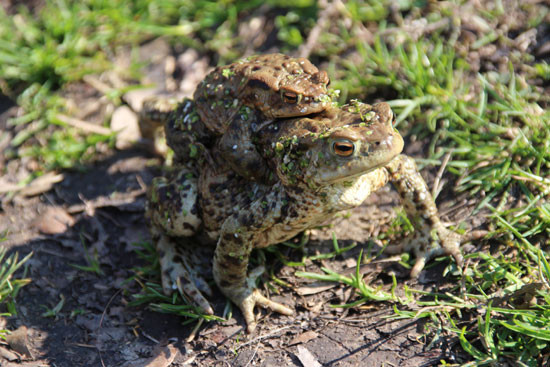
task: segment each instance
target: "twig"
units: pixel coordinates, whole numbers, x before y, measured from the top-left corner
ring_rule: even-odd
[[[147,186],[143,180],[143,178],[139,175],[135,175],[136,179],[142,190],[144,190],[144,193],[147,189]]]
[[[80,347],[85,348],[95,349],[96,347],[96,346],[88,344],[80,343],[69,343],[66,345],[72,345]]]
[[[60,182],[64,179],[64,174],[57,174],[54,172],[50,172],[38,177],[28,184],[24,186],[20,186],[19,184],[5,184],[0,186],[0,194],[11,192],[18,192],[24,196],[33,196],[50,190],[53,184]]]
[[[343,7],[343,3],[339,0],[335,0],[329,4],[325,1],[320,1],[319,6],[325,8],[320,12],[318,20],[316,24],[310,32],[308,37],[306,43],[301,45],[298,53],[300,57],[308,58],[317,43],[322,31],[326,26],[330,17],[337,12],[339,7]]]
[[[81,212],[87,210],[94,210],[98,208],[105,207],[115,207],[131,203],[135,200],[136,197],[143,195],[147,190],[143,188],[140,188],[127,193],[123,193],[118,196],[114,198],[103,196],[99,196],[98,198],[91,200],[82,200],[86,203],[72,205],[67,208],[67,212],[71,214]]]
[[[107,84],[101,81],[95,77],[91,75],[85,75],[84,77],[83,75],[83,80],[91,86],[100,92],[105,95],[107,95],[111,92],[113,88]]]
[[[438,195],[442,188],[438,187],[440,186],[440,182],[443,175],[445,169],[450,159],[452,152],[448,152],[444,157],[443,161],[439,169],[434,181],[432,189],[432,196],[434,200]]]
[[[101,329],[104,318],[106,314],[106,312],[108,308],[114,299],[123,289],[122,288],[120,289],[112,295],[104,309],[101,316],[98,327],[98,333],[100,328]],[[103,367],[105,367],[104,360],[103,362],[102,354],[100,348],[96,346],[100,359],[100,361]]]
[[[105,135],[109,135],[115,132],[108,128],[94,124],[62,114],[57,114],[56,117],[57,119],[66,124],[77,128],[87,132],[95,133]]]
[[[256,355],[260,345],[259,342],[256,346],[256,347],[252,355],[245,366],[243,367],[248,367]]]
[[[102,313],[102,315],[99,322],[98,331],[102,326],[102,324],[108,308],[114,299],[118,294],[122,292],[123,288],[120,289],[112,295],[104,309]]]
[[[268,338],[279,332],[292,327],[293,326],[287,326],[277,329],[274,330],[267,334],[259,336],[249,341],[238,346],[235,350],[236,351],[246,346],[256,342],[257,341],[267,338]]]
[[[202,319],[199,319],[196,325],[191,332],[189,336],[186,340],[188,343],[192,341],[193,341],[196,336],[196,334],[203,323],[204,321],[204,319],[200,318]]]
[[[150,340],[156,344],[159,344],[160,342],[158,340],[151,336],[146,333],[145,331],[141,330],[141,334],[146,338]]]

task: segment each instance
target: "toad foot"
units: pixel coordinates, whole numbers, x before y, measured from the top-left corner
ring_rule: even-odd
[[[417,278],[427,262],[438,256],[445,255],[450,255],[455,259],[456,263],[460,269],[463,265],[463,257],[460,250],[460,245],[471,240],[468,236],[463,236],[444,227],[439,222],[436,226],[431,228],[427,227],[415,231],[411,238],[400,244],[388,246],[386,250],[392,254],[401,253],[405,251],[412,251],[416,257],[416,261],[410,273],[411,278]]]
[[[203,293],[211,296],[212,292],[206,281],[196,274],[195,275],[193,269],[188,267],[185,260],[187,258],[180,255],[172,242],[166,236],[162,236],[157,244],[157,248],[160,254],[161,277],[163,290],[165,294],[170,295],[176,289],[185,299],[189,299],[203,310],[206,314],[213,315],[214,312],[211,306],[202,293]],[[173,260],[176,258],[181,260],[178,262]]]
[[[247,285],[243,287],[234,289],[233,290],[229,289],[225,290],[226,295],[239,307],[246,321],[248,333],[252,333],[255,329],[257,325],[256,319],[254,313],[254,307],[259,306],[289,316],[293,314],[293,310],[279,303],[273,301],[263,296],[259,290],[254,285],[258,276],[264,271],[263,267],[259,267],[253,270],[252,270],[247,278]]]

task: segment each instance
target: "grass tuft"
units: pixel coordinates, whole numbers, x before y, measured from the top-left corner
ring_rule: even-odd
[[[6,309],[7,313],[0,314],[2,316],[9,316],[16,315],[17,313],[15,300],[20,289],[24,286],[31,282],[31,278],[25,278],[26,274],[26,268],[21,278],[14,278],[14,273],[32,256],[32,252],[25,256],[23,259],[19,260],[19,254],[16,252],[11,255],[7,256],[7,248],[3,247],[0,247],[0,304]],[[6,330],[0,330],[0,338],[3,338],[9,332]],[[0,235],[0,243],[5,240],[6,233]]]
[[[174,314],[188,318],[182,324],[187,324],[192,322],[215,321],[226,321],[222,318],[217,316],[205,314],[199,307],[192,305],[190,300],[177,292],[169,296],[165,295],[162,290],[160,276],[160,267],[158,254],[150,243],[145,242],[141,243],[136,243],[136,252],[141,259],[145,262],[145,265],[134,269],[135,275],[130,279],[135,281],[140,285],[141,289],[140,293],[133,295],[134,300],[128,304],[133,307],[146,304],[153,311],[164,313]]]
[[[339,103],[355,98],[367,102],[388,101],[396,113],[398,126],[409,145],[425,147],[424,151],[412,150],[421,168],[441,168],[444,163],[442,197],[466,211],[489,232],[486,240],[475,243],[476,251],[465,255],[468,264],[462,277],[450,280],[456,286],[438,294],[404,287],[406,298],[366,285],[357,269],[354,275],[342,275],[323,267],[324,274],[297,273],[304,276],[342,283],[356,289],[357,296],[347,307],[374,300],[393,303],[396,318],[426,318],[429,336],[451,338],[463,350],[457,359],[469,366],[511,364],[533,366],[548,363],[550,352],[548,341],[550,297],[549,287],[550,209],[550,118],[548,90],[550,67],[538,52],[547,31],[548,8],[538,1],[505,8],[502,2],[446,1],[349,1],[337,4],[331,9],[311,0],[223,1],[138,0],[130,3],[119,0],[44,0],[42,8],[33,15],[23,6],[10,16],[0,9],[0,90],[22,107],[22,112],[8,122],[13,135],[4,156],[12,159],[31,156],[38,164],[33,176],[52,169],[78,167],[113,145],[114,135],[85,131],[66,124],[60,115],[74,116],[75,109],[69,91],[76,85],[90,89],[90,77],[100,79],[113,72],[124,84],[92,92],[112,108],[122,103],[121,94],[138,85],[142,65],[133,55],[127,67],[120,67],[116,60],[125,48],[135,55],[141,43],[161,36],[179,52],[188,47],[212,59],[212,64],[226,64],[247,53],[279,50],[296,54],[313,39],[310,59],[330,72],[332,87],[340,91]],[[150,247],[141,251],[150,265],[135,271],[143,292],[135,298],[137,303],[148,303],[157,311],[180,313],[194,320],[208,320],[178,295],[165,297],[157,281],[145,281],[158,273],[157,260]],[[329,260],[347,251],[334,240],[333,252],[291,262],[276,249],[275,255],[286,265],[303,266],[309,261]],[[260,44],[242,35],[263,21],[269,30]],[[381,240],[385,241],[408,226],[401,217]],[[9,280],[7,304],[16,290],[25,283]],[[5,274],[23,263],[12,259]],[[95,122],[106,127],[109,115]],[[272,275],[273,282],[286,287],[286,283]],[[308,239],[288,246],[302,248]],[[259,251],[260,263],[267,256]],[[317,40],[309,37],[319,31]],[[400,286],[393,278],[393,289]]]

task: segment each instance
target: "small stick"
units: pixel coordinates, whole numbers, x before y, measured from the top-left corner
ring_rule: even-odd
[[[84,131],[89,132],[105,135],[111,135],[114,131],[108,128],[94,124],[62,114],[57,114],[56,117],[57,119],[66,124],[80,129]]]

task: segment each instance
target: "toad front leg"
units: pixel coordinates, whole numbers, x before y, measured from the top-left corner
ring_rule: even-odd
[[[245,178],[253,181],[267,183],[272,182],[267,164],[257,150],[254,141],[253,133],[262,126],[268,125],[273,121],[269,120],[262,120],[261,115],[255,113],[247,107],[243,107],[239,113],[234,117],[227,130],[218,142],[218,148],[224,158],[234,171]]]
[[[425,182],[418,171],[413,159],[405,155],[399,155],[385,167],[390,173],[390,179],[401,196],[405,210],[415,229],[414,236],[405,243],[389,248],[391,252],[413,251],[416,256],[416,262],[411,271],[411,277],[417,277],[424,267],[425,263],[435,257],[445,254],[453,256],[458,266],[462,267],[463,259],[460,249],[460,244],[466,242],[467,238],[445,228],[440,220],[437,208]]]
[[[255,286],[255,280],[258,274],[254,275],[254,271],[249,275],[247,270],[249,259],[257,233],[242,225],[239,220],[238,213],[227,219],[224,223],[216,249],[214,258],[213,269],[214,278],[221,291],[240,308],[247,324],[247,329],[249,333],[254,331],[256,327],[256,322],[254,314],[254,307],[258,305],[286,315],[292,315],[293,311],[289,308],[278,303],[274,302],[263,296]]]

